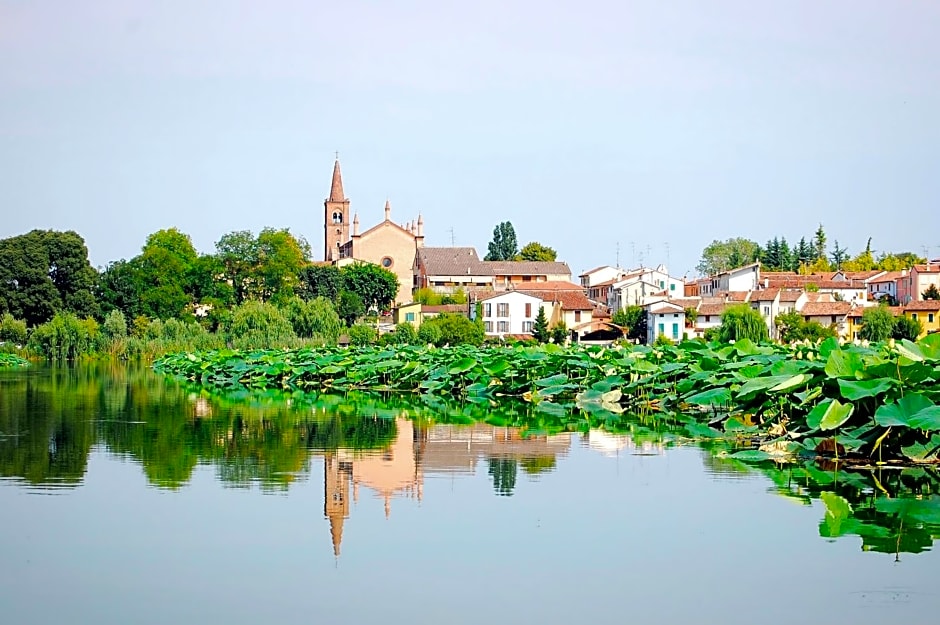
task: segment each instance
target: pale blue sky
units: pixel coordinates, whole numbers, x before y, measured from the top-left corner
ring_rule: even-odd
[[[381,220],[387,196],[400,223],[423,213],[427,245],[470,244],[483,254],[497,221],[511,220],[522,244],[533,239],[555,247],[575,272],[615,261],[619,242],[621,265],[667,262],[675,275],[692,274],[703,247],[716,237],[745,236],[761,242],[780,234],[794,241],[823,223],[831,240],[857,252],[872,235],[874,250],[940,251],[940,1],[869,0],[543,2],[448,1],[238,2],[0,0],[0,238],[38,228],[75,229],[85,237],[94,265],[137,254],[148,233],[174,226],[191,235],[198,250],[210,253],[220,236],[234,230],[285,227],[309,240],[318,259],[322,254],[322,202],[328,193],[334,150],[340,152],[346,192],[365,228]]]

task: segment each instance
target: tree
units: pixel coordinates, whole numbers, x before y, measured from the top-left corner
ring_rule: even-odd
[[[360,346],[369,345],[376,342],[377,338],[377,330],[371,325],[360,323],[355,323],[348,330],[348,334],[351,345]]]
[[[612,317],[611,322],[615,325],[623,329],[626,337],[633,340],[645,341],[647,330],[647,317],[644,309],[640,306],[632,305],[617,311]]]
[[[545,246],[537,242],[530,242],[523,247],[519,252],[516,260],[531,261],[535,261],[552,262],[556,260],[557,256],[557,252],[553,248]]]
[[[190,281],[193,268],[197,261],[197,255],[189,236],[173,228],[158,231],[148,236],[141,253],[134,261],[138,268],[140,281],[143,287],[140,294],[142,313],[150,317],[163,319],[179,317],[193,300]]]
[[[796,271],[801,266],[807,266],[815,260],[815,253],[813,248],[806,240],[803,236],[795,248],[793,255],[793,265],[790,270]]]
[[[917,255],[912,252],[899,252],[901,253],[880,254],[875,268],[886,271],[899,271],[912,268],[915,264],[922,264],[926,263],[926,258]]]
[[[258,255],[258,243],[251,231],[236,231],[223,235],[216,244],[216,254],[224,269],[223,276],[225,280],[231,284],[234,291],[234,300],[236,304],[240,304],[250,297],[250,293],[253,286],[253,268],[257,265]]]
[[[550,334],[552,342],[559,345],[563,345],[566,341],[568,337],[568,330],[564,321],[560,320],[550,328]]]
[[[827,238],[822,224],[820,223],[816,232],[815,231],[813,247],[815,256],[815,260],[826,259],[826,248]]]
[[[915,341],[923,331],[923,326],[920,321],[903,315],[896,318],[894,327],[892,333],[892,337],[899,340],[904,339]]]
[[[842,269],[849,271],[869,271],[875,268],[875,261],[871,249],[871,236],[867,242],[866,249],[855,257],[842,264]]]
[[[847,250],[839,246],[838,239],[834,243],[834,248],[831,256],[833,265],[837,271],[842,268],[842,264],[848,259]]]
[[[518,252],[518,245],[515,231],[510,221],[506,221],[498,224],[494,229],[493,234],[493,238],[488,245],[488,252],[484,259],[488,261],[513,260],[516,256]]]
[[[766,324],[758,311],[747,304],[738,304],[727,307],[721,316],[721,323],[719,336],[721,341],[726,342],[748,339],[756,343],[768,340],[768,332]]]
[[[300,269],[298,276],[298,294],[302,299],[311,300],[321,296],[334,302],[344,288],[343,277],[338,266],[330,264],[309,264]]]
[[[895,318],[887,308],[883,306],[875,306],[866,309],[863,313],[862,318],[862,327],[859,333],[859,337],[864,340],[873,341],[883,341],[891,337],[893,331],[895,326]]]
[[[283,307],[297,337],[315,339],[329,345],[335,345],[343,326],[343,322],[330,301],[322,297],[306,302],[295,295]]]
[[[0,240],[0,312],[7,312],[33,326],[51,319],[56,312],[69,311],[81,316],[97,315],[99,312],[94,292],[98,276],[89,263],[83,239],[73,231],[66,232],[34,230],[26,234]]]
[[[393,272],[374,264],[363,262],[355,262],[341,268],[340,271],[343,278],[345,290],[352,292],[359,296],[366,310],[373,310],[380,312],[388,309],[394,300],[399,288],[398,278]]]
[[[480,324],[475,323],[463,315],[452,313],[444,313],[423,321],[419,330],[419,336],[423,341],[432,338],[436,340],[427,340],[439,346],[464,344],[481,345],[484,339],[484,330]]]
[[[925,300],[940,300],[940,291],[935,284],[931,284],[922,294],[922,298]]]
[[[351,327],[356,321],[360,317],[365,313],[365,307],[361,299],[357,294],[343,289],[339,294],[336,301],[336,310],[339,316],[346,325]]]
[[[518,465],[516,460],[512,458],[500,457],[492,457],[487,459],[488,467],[488,474],[492,477],[494,489],[497,495],[504,496],[512,496],[517,478]]]
[[[715,240],[704,249],[699,263],[697,267],[698,271],[704,275],[713,275],[754,262],[760,258],[760,246],[755,242],[748,239],[738,237],[721,241]]]
[[[547,343],[550,337],[548,322],[544,307],[540,306],[533,325],[533,337],[540,343]]]
[[[227,332],[228,339],[235,348],[269,348],[287,345],[296,338],[292,325],[284,313],[273,304],[250,300],[238,306],[233,310],[231,322]]]
[[[298,274],[309,261],[310,255],[310,247],[304,239],[297,239],[286,229],[265,228],[259,234],[257,240],[257,264],[254,270],[259,291],[258,296],[263,301],[283,301],[291,297],[299,283]]]

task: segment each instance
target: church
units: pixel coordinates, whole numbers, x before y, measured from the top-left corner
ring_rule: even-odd
[[[423,218],[419,213],[417,220],[401,225],[392,222],[390,201],[386,201],[383,221],[361,233],[358,213],[350,221],[350,201],[344,194],[340,165],[338,157],[334,164],[329,196],[324,203],[324,260],[340,266],[358,260],[379,265],[394,273],[398,279],[399,289],[395,299],[396,305],[412,301],[413,269],[416,251],[424,245]]]

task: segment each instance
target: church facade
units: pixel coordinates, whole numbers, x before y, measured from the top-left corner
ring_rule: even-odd
[[[392,221],[390,201],[386,201],[383,221],[361,233],[358,214],[350,217],[350,202],[344,192],[340,165],[337,158],[334,165],[329,197],[324,202],[324,260],[339,265],[357,261],[369,262],[383,267],[394,273],[398,279],[399,287],[395,300],[396,305],[412,301],[413,267],[417,250],[424,246],[423,219],[420,213],[416,220],[400,225]]]

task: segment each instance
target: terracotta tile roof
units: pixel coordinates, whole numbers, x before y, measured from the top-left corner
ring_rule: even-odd
[[[846,316],[851,311],[852,305],[848,302],[807,302],[799,312],[803,317],[822,316]]]
[[[512,287],[516,290],[527,290],[536,289],[542,291],[574,291],[583,292],[586,290],[581,285],[566,281],[544,281],[533,283],[517,283]]]
[[[850,280],[860,280],[865,281],[875,277],[884,272],[884,270],[870,270],[866,271],[857,271],[853,272],[849,271],[843,272],[843,275]]]
[[[751,293],[750,291],[736,291],[732,292],[729,292],[727,296],[729,301],[733,302],[740,303],[748,302],[750,297]]]
[[[721,315],[727,307],[727,304],[723,303],[702,303],[698,309],[698,317]]]
[[[599,266],[584,272],[579,275],[579,277],[585,277],[593,273],[606,269],[614,269],[613,267],[607,265],[603,266]]]
[[[785,302],[790,303],[798,301],[799,297],[802,295],[802,291],[794,290],[780,290],[779,302]]]
[[[554,291],[548,290],[549,291],[534,289],[517,289],[518,292],[536,297],[547,303],[552,303],[556,302],[560,303],[563,310],[593,310],[594,306],[584,293],[580,291],[558,290]]]
[[[659,302],[650,305],[649,312],[652,313],[684,313],[682,307],[670,302],[665,301]]]
[[[679,306],[684,309],[689,308],[695,308],[699,306],[702,302],[701,298],[676,298],[668,300],[668,302]]]
[[[514,291],[510,291],[489,291],[479,296],[476,301],[486,301],[497,297],[504,296],[508,294],[517,293],[540,299],[543,299],[536,294],[525,291],[518,290]],[[561,293],[565,293],[563,290]]]
[[[477,255],[475,248],[471,247],[422,247],[417,250],[417,261],[423,266],[424,272],[428,275],[455,276],[460,275],[492,275],[483,264]]]
[[[571,271],[566,262],[528,261],[482,261],[483,265],[489,268],[489,275],[503,276],[524,275],[571,275]]]
[[[775,300],[780,291],[780,289],[776,287],[771,287],[753,293],[751,297],[751,301],[771,301]]]
[[[892,271],[886,273],[882,276],[879,276],[869,281],[869,284],[873,284],[891,282],[895,282],[905,275],[900,271]]]
[[[914,301],[910,302],[903,307],[904,312],[913,311],[924,311],[931,312],[940,310],[940,300],[925,300],[921,301]]]
[[[920,265],[914,265],[914,269],[919,273],[940,273],[940,264],[934,264]]]

